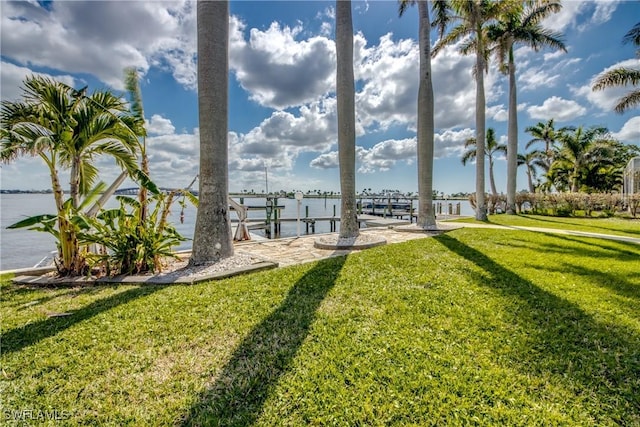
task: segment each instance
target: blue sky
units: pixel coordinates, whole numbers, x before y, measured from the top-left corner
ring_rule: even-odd
[[[47,74],[78,87],[123,89],[122,70],[130,65],[138,68],[143,76],[142,92],[148,127],[152,177],[160,186],[185,187],[198,171],[195,2],[157,1],[98,2],[94,1],[0,2],[1,25],[1,99],[19,98],[21,81],[31,73]],[[230,24],[230,112],[229,123],[230,191],[264,191],[266,164],[270,189],[339,191],[335,103],[334,2],[232,1]],[[613,113],[613,105],[624,90],[590,91],[592,78],[614,65],[640,66],[633,46],[621,44],[622,37],[640,18],[640,1],[563,1],[563,11],[546,20],[545,25],[563,34],[569,53],[517,49],[520,153],[531,138],[523,129],[554,117],[558,127],[572,125],[607,126],[614,136],[625,143],[640,144],[640,110],[636,109],[621,115]],[[417,11],[413,7],[400,19],[395,1],[353,1],[357,123],[357,189],[417,191],[415,147],[417,76]],[[436,117],[436,143],[434,167],[434,189],[445,193],[474,192],[474,165],[462,166],[460,159],[465,139],[474,136],[475,85],[471,72],[473,58],[461,56],[453,46],[444,50],[433,62]],[[49,175],[38,159],[22,159],[1,168],[1,189],[41,189],[50,187]],[[487,126],[495,128],[497,136],[506,141],[507,82],[492,63],[486,82],[487,104]],[[119,173],[110,160],[99,160],[102,181],[109,182]],[[500,158],[495,171],[498,191],[505,191],[506,163]],[[518,191],[527,187],[523,169],[518,176]]]

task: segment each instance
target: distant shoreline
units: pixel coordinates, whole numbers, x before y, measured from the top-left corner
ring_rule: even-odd
[[[266,195],[263,193],[241,193],[233,192],[228,195],[235,198],[263,198],[266,196],[282,198],[288,195],[279,192],[277,193],[270,193]],[[357,194],[356,198],[386,198],[397,199],[395,198],[418,200],[418,194],[392,196],[381,194]],[[53,194],[52,190],[48,189],[46,190],[0,190],[0,194]],[[308,194],[304,193],[304,198],[313,199],[340,199],[342,194]],[[462,197],[448,197],[450,198],[436,197],[432,200],[468,200],[467,195]]]

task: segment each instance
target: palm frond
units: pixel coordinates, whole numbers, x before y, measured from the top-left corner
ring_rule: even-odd
[[[640,46],[640,22],[637,22],[632,28],[632,29],[627,32],[623,38],[623,43],[625,44],[627,43],[631,43],[637,46]]]
[[[624,96],[620,99],[615,107],[615,111],[621,114],[628,110],[628,109],[632,108],[636,106],[640,106],[640,90],[636,90],[631,92]]]
[[[621,68],[614,69],[600,75],[595,81],[592,86],[592,90],[596,91],[615,86],[636,85],[640,82],[640,69],[634,69],[621,67]]]

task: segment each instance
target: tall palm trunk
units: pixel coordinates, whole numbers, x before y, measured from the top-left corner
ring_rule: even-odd
[[[476,59],[476,68],[475,72],[476,80],[476,158],[476,219],[483,221],[487,220],[487,213],[485,197],[485,165],[484,161],[485,155],[485,108],[486,104],[484,86],[484,73],[485,69],[484,46],[482,35],[482,28],[479,17],[476,21],[477,46]]]
[[[417,113],[417,156],[419,201],[417,225],[423,228],[432,228],[436,225],[433,207],[433,167],[434,145],[434,100],[431,67],[430,38],[430,18],[426,0],[418,0],[419,26],[420,72]]]
[[[341,216],[339,238],[352,238],[359,236],[356,203],[355,166],[355,91],[353,65],[353,37],[351,1],[336,0],[336,43],[337,65],[336,84],[337,106],[340,179],[342,196],[341,201]]]
[[[233,248],[228,207],[228,75],[229,1],[201,1],[197,2],[198,96],[199,108],[200,154],[199,202],[197,213],[192,254],[190,262],[195,265],[215,262],[221,258],[233,255]]]
[[[492,194],[494,198],[498,195],[495,183],[494,174],[494,161],[492,155],[489,159],[489,172],[490,186]]]
[[[534,187],[532,173],[530,168],[527,168],[527,171],[528,185],[530,193],[534,193],[535,192],[535,188]]]
[[[517,184],[517,161],[518,143],[517,136],[518,132],[517,115],[517,97],[515,71],[515,65],[513,49],[513,37],[509,37],[509,59],[508,63],[509,81],[508,131],[507,134],[508,139],[507,148],[507,204],[506,213],[512,215],[517,214],[516,209],[515,196]]]

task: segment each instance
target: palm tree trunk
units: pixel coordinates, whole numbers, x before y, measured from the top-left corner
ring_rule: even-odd
[[[494,162],[493,157],[489,157],[489,173],[490,185],[492,193],[492,194],[496,200],[498,195],[495,183],[494,174]]]
[[[76,234],[64,211],[64,193],[61,187],[58,175],[55,166],[50,166],[50,174],[53,192],[58,215],[59,249],[59,256],[62,264],[57,266],[61,275],[77,275],[82,274],[82,271],[75,271],[80,268],[79,257],[79,246]]]
[[[80,193],[79,189],[80,177],[80,160],[79,156],[74,156],[72,162],[70,173],[70,196],[73,201],[74,208],[78,207],[80,203]]]
[[[516,209],[515,196],[517,184],[517,160],[518,142],[517,138],[518,134],[517,113],[517,97],[515,73],[515,66],[513,50],[513,39],[511,38],[509,42],[509,62],[508,66],[509,72],[509,104],[507,158],[507,204],[506,213],[512,215],[517,214]]]
[[[417,225],[422,228],[434,228],[436,224],[433,208],[433,167],[434,145],[434,100],[431,67],[430,38],[430,18],[426,0],[418,0],[419,26],[420,74],[417,113],[417,151],[418,185],[419,200]]]
[[[485,167],[484,163],[485,153],[485,109],[486,105],[484,87],[484,73],[485,69],[484,50],[484,46],[482,40],[482,28],[478,23],[476,31],[478,44],[476,55],[476,148],[476,220],[487,221],[487,213],[485,197]]]
[[[228,49],[229,5],[228,1],[198,1],[197,6],[198,93],[200,141],[199,204],[197,213],[192,254],[190,264],[197,265],[215,262],[222,258],[234,255],[228,207]]]
[[[528,164],[527,166],[527,172],[528,184],[529,192],[534,194],[535,190],[533,183],[532,171],[530,166]]]
[[[341,201],[341,216],[339,238],[350,238],[359,236],[359,231],[357,219],[355,173],[355,91],[353,67],[353,35],[351,5],[351,1],[336,0],[336,44],[337,64],[336,87],[337,101],[338,135],[340,178],[342,196]]]

